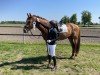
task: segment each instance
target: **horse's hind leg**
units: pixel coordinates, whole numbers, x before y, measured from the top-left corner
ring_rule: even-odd
[[[74,56],[77,56],[78,52],[79,54],[80,46],[80,38],[79,36],[76,42],[76,55]]]
[[[71,44],[72,48],[72,54],[70,58],[70,59],[74,59],[75,57],[76,52],[75,49],[75,44],[73,38],[68,38]]]

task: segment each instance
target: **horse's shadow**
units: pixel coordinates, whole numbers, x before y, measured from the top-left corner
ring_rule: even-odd
[[[0,67],[7,66],[12,66],[11,69],[12,70],[22,69],[25,70],[35,69],[39,69],[43,68],[46,69],[47,68],[45,63],[45,66],[43,62],[47,61],[47,57],[45,56],[40,56],[38,57],[24,58],[18,61],[12,62],[5,62],[1,64],[0,63]]]

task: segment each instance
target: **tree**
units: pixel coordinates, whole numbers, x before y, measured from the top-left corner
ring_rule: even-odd
[[[76,24],[77,22],[77,16],[78,15],[74,14],[70,17],[70,22]]]
[[[99,25],[100,23],[100,17],[98,17],[99,21]]]
[[[6,22],[2,21],[1,20],[1,24],[4,24]]]
[[[64,23],[65,24],[70,22],[70,21],[69,17],[65,16],[64,17],[63,16],[60,22],[60,23]]]
[[[79,25],[82,23],[80,21],[76,23]]]
[[[1,24],[25,24],[25,22],[23,21],[1,21]]]
[[[87,23],[88,25],[88,27],[91,21],[91,17],[92,19],[91,13],[88,11],[83,11],[82,14],[81,18],[82,22],[84,25],[84,27]]]

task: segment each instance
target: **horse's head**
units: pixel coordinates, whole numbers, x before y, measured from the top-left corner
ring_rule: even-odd
[[[37,18],[33,16],[29,13],[28,15],[27,13],[28,18],[27,16],[26,25],[25,25],[23,30],[24,32],[25,33],[26,33],[33,28],[35,29],[35,26],[37,22]]]
[[[50,23],[49,22],[49,21],[44,18],[40,17],[41,16],[31,15],[30,13],[26,15],[29,17],[27,17],[26,24],[24,27],[23,31],[25,32],[23,33],[26,33],[32,29],[33,27],[35,31],[35,27],[40,28],[38,27],[43,27],[39,29],[43,30],[41,29],[47,29],[51,27]]]

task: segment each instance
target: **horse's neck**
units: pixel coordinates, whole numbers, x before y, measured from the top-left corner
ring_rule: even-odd
[[[49,29],[51,27],[48,21],[46,20],[39,19],[40,21],[40,26],[41,24],[44,28]]]
[[[47,34],[48,33],[48,29],[46,28],[41,24],[40,23],[38,27],[37,27],[41,32],[43,34]]]
[[[47,20],[39,19],[40,23],[39,21],[39,26],[37,27],[41,32],[43,35],[47,35],[48,31],[48,30],[50,27],[50,25],[48,21]]]

